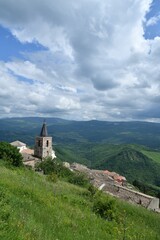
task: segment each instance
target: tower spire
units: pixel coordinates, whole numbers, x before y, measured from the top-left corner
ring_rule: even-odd
[[[46,123],[45,118],[44,120],[40,134],[41,137],[47,137],[48,135]]]
[[[46,158],[47,157],[51,157],[53,158],[52,141],[52,137],[48,136],[47,128],[46,123],[46,121],[44,120],[41,131],[39,136],[36,137],[35,142],[35,148],[34,155],[39,158],[42,159]]]

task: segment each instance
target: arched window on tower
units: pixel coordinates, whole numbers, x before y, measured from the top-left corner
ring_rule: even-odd
[[[41,147],[41,142],[42,141],[38,140],[38,147]]]
[[[46,147],[50,146],[49,145],[49,141],[47,139],[46,143]]]

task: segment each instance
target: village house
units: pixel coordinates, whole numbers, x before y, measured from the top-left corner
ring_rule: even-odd
[[[21,152],[25,149],[27,149],[26,144],[17,140],[16,141],[9,143],[13,146],[18,148],[16,149],[19,149],[19,152]]]

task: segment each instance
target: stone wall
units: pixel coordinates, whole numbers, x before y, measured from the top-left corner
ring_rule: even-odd
[[[52,137],[43,137],[37,136],[35,140],[35,145],[34,154],[35,156],[40,158],[42,159],[46,157],[50,157],[48,156],[52,157]]]
[[[107,182],[105,182],[105,184],[102,190],[105,192],[112,193],[114,196],[119,197],[119,198],[132,203],[135,204],[137,204],[149,209],[155,210],[159,208],[159,199],[142,193],[129,189],[125,187],[114,184]]]

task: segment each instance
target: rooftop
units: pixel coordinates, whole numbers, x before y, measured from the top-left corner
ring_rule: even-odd
[[[11,145],[17,147],[21,147],[26,146],[26,144],[17,140],[15,141],[10,143]]]

